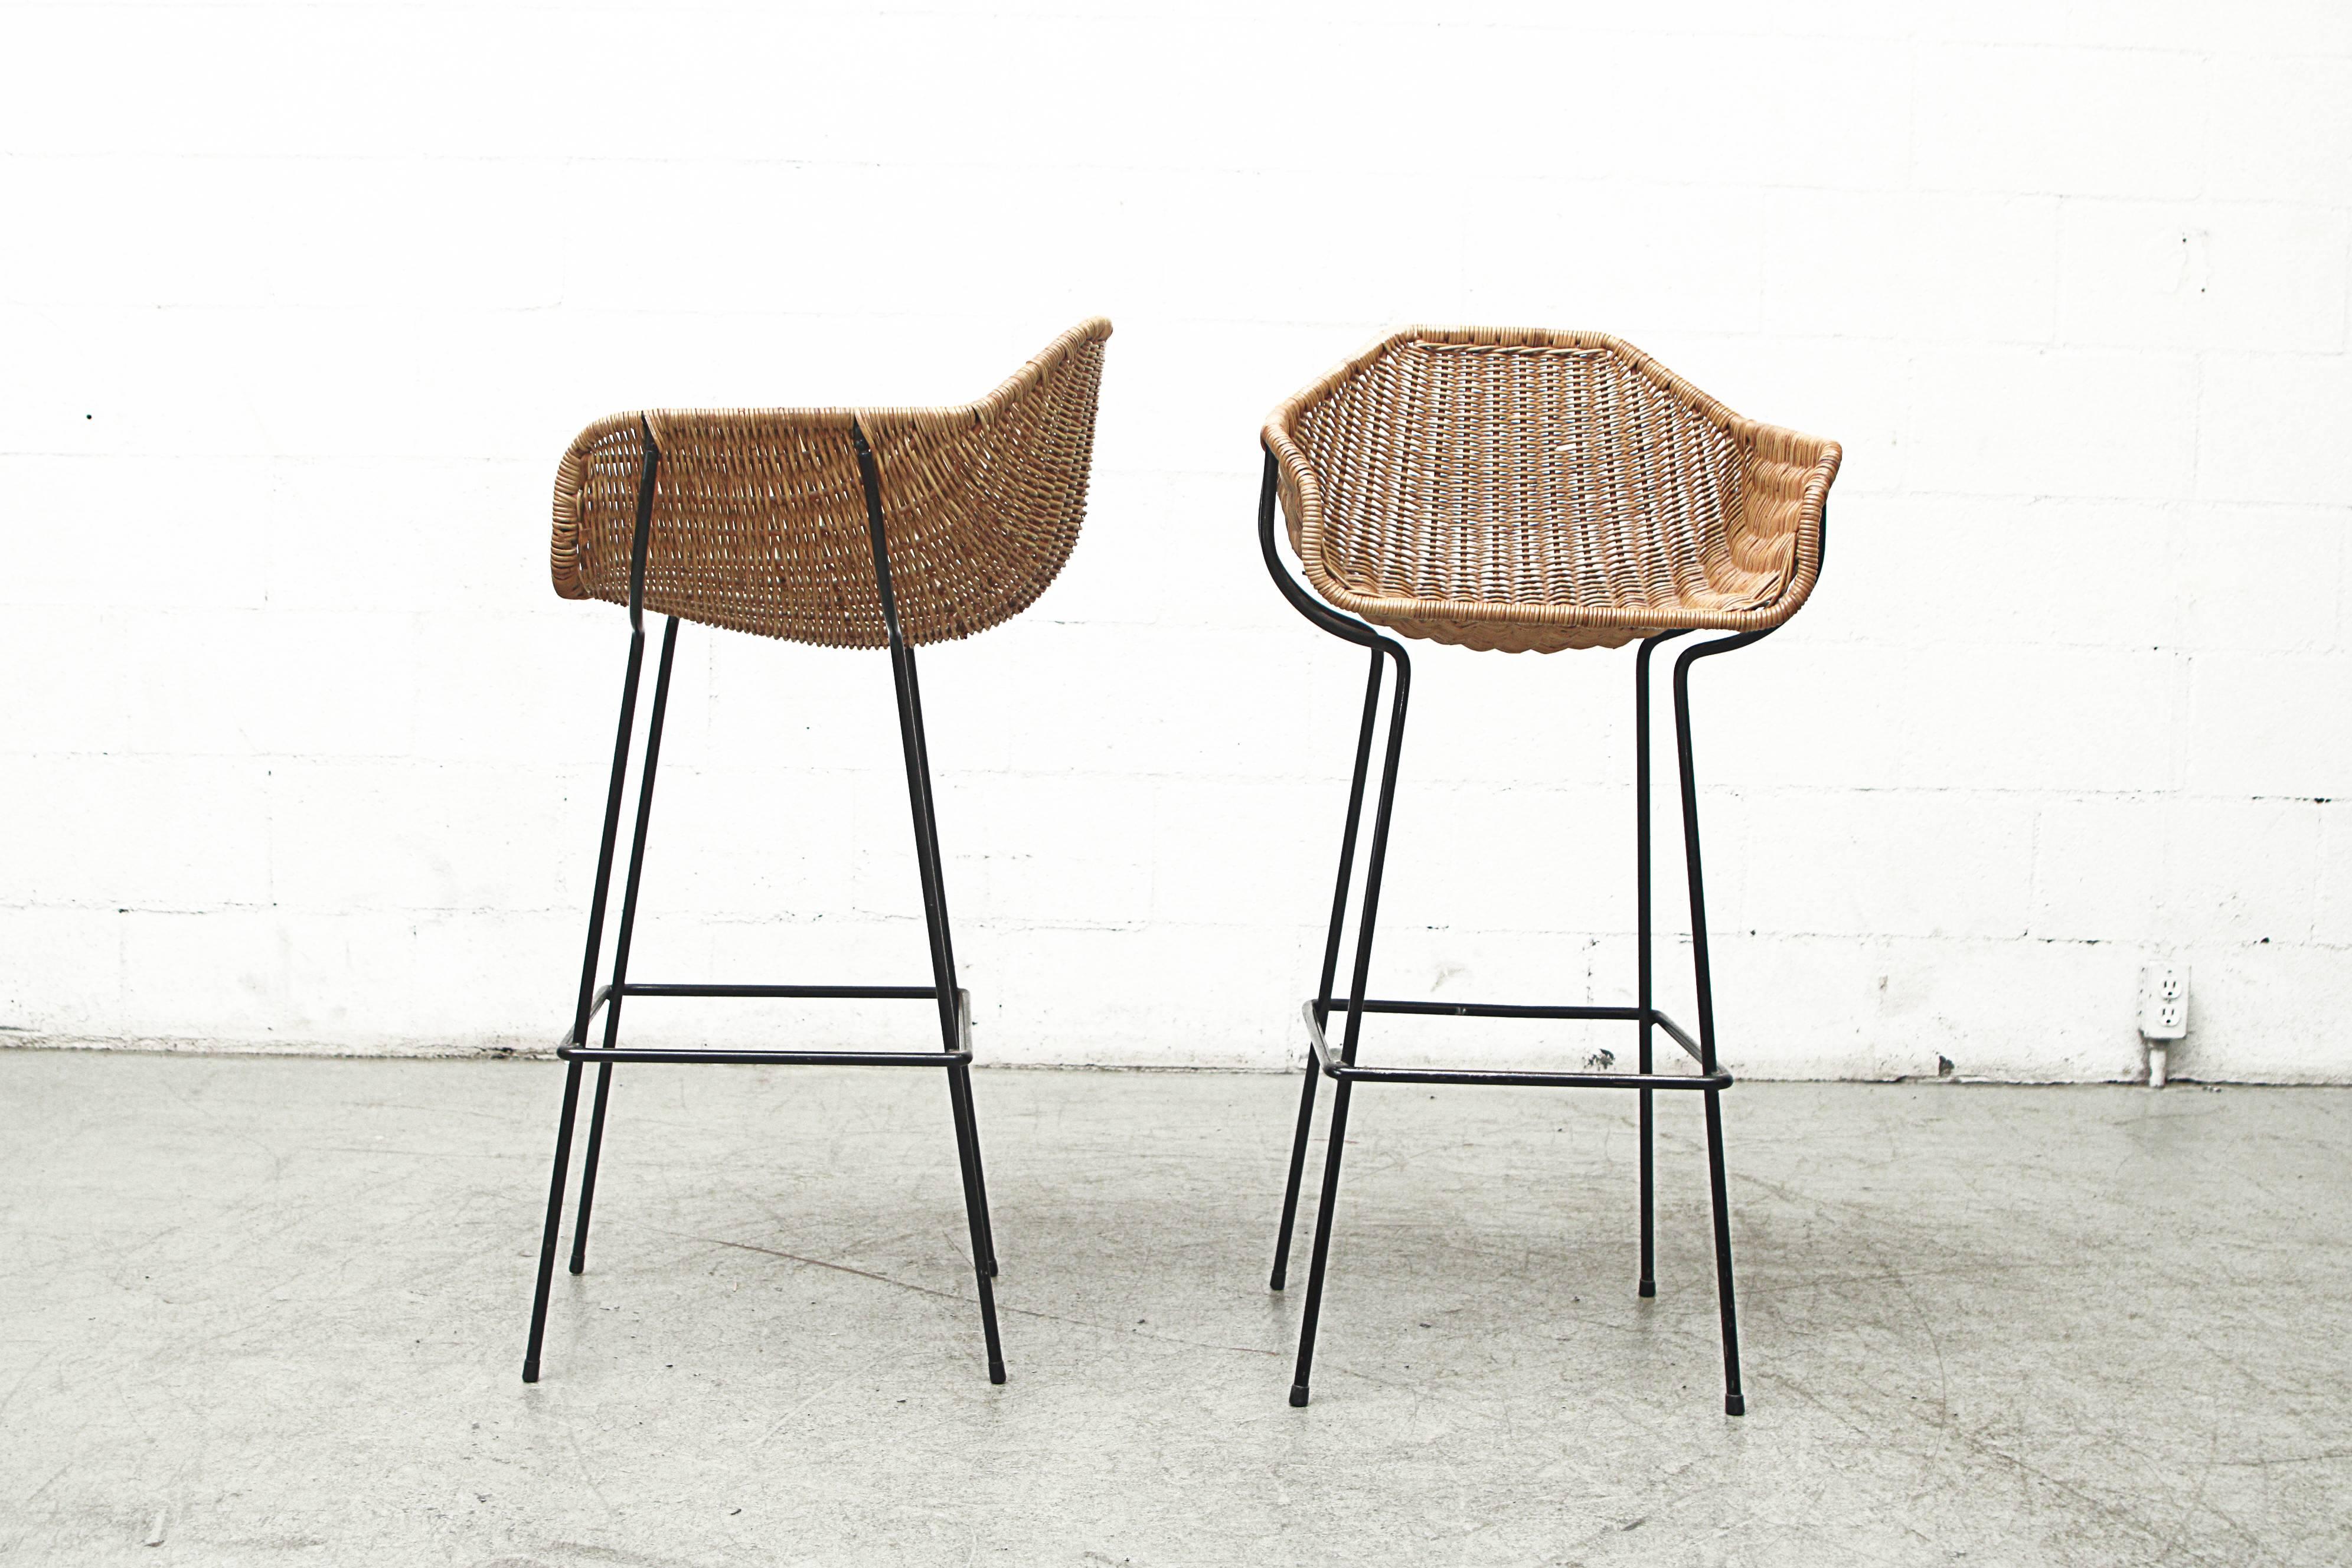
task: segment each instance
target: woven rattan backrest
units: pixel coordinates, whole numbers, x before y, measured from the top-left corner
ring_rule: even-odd
[[[1036,599],[1066,563],[1082,522],[1108,321],[1092,319],[1066,333],[984,399],[954,408],[657,410],[613,416],[586,428],[567,449],[556,479],[551,569],[558,595],[626,604],[645,430],[649,426],[660,456],[646,556],[645,602],[649,610],[723,627],[831,647],[877,647],[887,642],[852,427],[864,432],[878,465],[889,565],[901,626],[909,643],[925,644],[971,636],[1012,617]]]
[[[1622,342],[1600,333],[1421,328],[1397,332],[1278,408],[1266,427],[1293,543],[1317,588],[1340,606],[1411,633],[1477,647],[1542,650],[1614,644],[1668,626],[1775,625],[1801,605],[1819,567],[1821,510],[1839,458],[1836,444],[1748,421]]]

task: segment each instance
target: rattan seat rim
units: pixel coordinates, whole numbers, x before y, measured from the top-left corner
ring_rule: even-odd
[[[1096,315],[1068,329],[981,398],[952,405],[694,405],[616,412],[584,426],[559,465],[554,517],[559,531],[576,522],[580,456],[596,437],[647,422],[660,444],[664,419],[746,419],[772,427],[846,431],[855,424],[870,432],[882,427],[932,435],[988,424],[1024,392],[1048,376],[1080,347],[1113,335],[1109,319]]]

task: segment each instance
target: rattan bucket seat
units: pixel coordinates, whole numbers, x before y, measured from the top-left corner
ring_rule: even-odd
[[[1319,987],[1303,1007],[1310,1043],[1270,1285],[1284,1289],[1319,1077],[1336,1081],[1291,1403],[1307,1404],[1352,1087],[1358,1081],[1628,1089],[1637,1091],[1641,1298],[1654,1295],[1652,1094],[1655,1089],[1696,1090],[1705,1103],[1727,1414],[1743,1415],[1720,1108],[1732,1079],[1717,1059],[1688,698],[1693,661],[1755,644],[1805,604],[1823,565],[1827,494],[1842,456],[1836,443],[1744,418],[1620,339],[1591,332],[1412,327],[1385,338],[1277,407],[1265,425],[1258,531],[1266,567],[1291,605],[1317,626],[1371,651]],[[1407,710],[1411,665],[1402,644],[1383,631],[1477,649],[1547,652],[1640,644],[1635,658],[1636,973],[1631,1005],[1565,1006],[1370,999],[1367,984]],[[1636,1072],[1381,1068],[1358,1061],[1366,1016],[1405,1014],[1602,1021],[1636,1026]],[[1649,668],[1653,651],[1671,638],[1705,631],[1728,634],[1686,648],[1675,661],[1672,684],[1693,949],[1696,1034],[1654,1006],[1651,900]],[[1386,659],[1396,671],[1347,995],[1334,994]],[[1661,1030],[1694,1059],[1695,1072],[1654,1071],[1653,1036]],[[1294,581],[1276,547],[1277,502],[1307,588]],[[1336,1050],[1326,1034],[1335,1012],[1346,1025]]]
[[[551,568],[558,595],[626,605],[631,637],[586,944],[572,1024],[557,1053],[567,1068],[523,1376],[537,1381],[583,1065],[598,1066],[569,1268],[583,1272],[614,1066],[619,1062],[897,1066],[946,1070],[991,1382],[1005,1380],[991,1280],[997,1269],[971,1083],[970,999],[956,983],[914,648],[984,631],[1032,605],[1066,563],[1082,522],[1108,321],[1095,318],[1066,332],[987,396],[963,406],[654,410],[614,416],[586,427],[564,453],[556,479]],[[676,644],[681,621],[827,647],[889,649],[932,974],[928,985],[647,984],[628,978],[629,957]],[[620,1041],[624,1001],[664,997],[922,1000],[935,1008],[940,1048],[908,1052],[629,1048]],[[667,618],[642,750],[635,826],[607,984],[597,983],[650,608]],[[590,1044],[590,1024],[603,1009],[602,1044]]]

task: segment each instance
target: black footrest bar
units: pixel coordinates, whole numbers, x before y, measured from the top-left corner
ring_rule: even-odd
[[[1379,1000],[1364,1001],[1360,1006],[1365,1014],[1384,1014],[1507,1018],[1529,1018],[1640,1022],[1643,1010],[1632,1006],[1590,1005],[1541,1005]],[[1348,999],[1335,997],[1330,1005],[1332,1011],[1344,1014],[1355,1009]]]
[[[1316,1015],[1316,1004],[1310,1000],[1302,1008],[1318,1071],[1334,1080],[1529,1087],[1702,1090],[1728,1089],[1735,1079],[1723,1068],[1703,1074],[1627,1073],[1427,1068],[1386,1068],[1348,1065],[1333,1055]],[[1509,1008],[1483,1005],[1366,1002],[1364,1012],[1425,1013],[1475,1016],[1594,1017],[1639,1022],[1642,1011],[1634,1008]],[[1652,1020],[1680,1039],[1682,1032],[1653,1009]],[[1347,1011],[1347,1004],[1334,1001],[1333,1011]]]
[[[672,998],[937,1000],[940,990],[930,986],[715,984],[627,982],[620,989],[625,997]],[[743,1063],[764,1062],[781,1065],[899,1065],[893,1053],[796,1052],[751,1053],[733,1051],[691,1052],[658,1049],[647,1051],[591,1049],[576,1042],[569,1031],[560,1039],[556,1055],[566,1061],[651,1061]],[[960,1051],[908,1054],[908,1065],[935,1065],[959,1059],[971,1060],[971,1005],[968,989],[956,989]],[[596,989],[586,1016],[592,1020],[608,1003],[614,989],[608,984]]]
[[[648,996],[701,998],[733,998],[935,1000],[940,993],[934,986],[835,985],[771,985],[673,984],[627,982],[623,987],[624,995],[631,997]]]
[[[1650,1021],[1664,1031],[1696,1061],[1704,1061],[1698,1043],[1670,1017],[1654,1008],[1616,1005],[1537,1005],[1376,1000],[1366,1000],[1360,1006],[1364,1014],[1632,1022]],[[1344,1015],[1355,1010],[1346,999],[1334,998],[1329,1011]]]
[[[572,1047],[566,1045],[555,1053],[561,1060],[585,1062],[687,1063],[752,1065],[884,1066],[936,1068],[971,1062],[970,1050],[912,1052],[806,1051]]]

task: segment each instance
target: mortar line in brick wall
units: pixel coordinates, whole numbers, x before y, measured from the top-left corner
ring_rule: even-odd
[[[1871,795],[1969,798],[1981,796],[2108,801],[2146,800],[2334,805],[2352,797],[2285,792],[2201,789],[2183,782],[2154,785],[2096,785],[2045,784],[1703,784],[1705,795],[1724,800],[1832,798]],[[413,769],[464,770],[484,775],[544,777],[529,763],[400,754],[346,753],[325,757],[298,752],[59,750],[0,752],[21,762],[119,760],[128,763],[204,760],[314,764],[322,773]],[[1077,782],[1176,784],[1190,788],[1253,788],[1322,784],[1345,773],[1165,772],[1076,768],[940,771],[940,790],[976,781],[1016,783]],[[1444,790],[1475,790],[1496,795],[1570,798],[1622,790],[1622,782],[1604,775],[1570,782],[1510,781],[1456,774],[1430,776],[1423,787]],[[729,767],[724,778],[851,780],[881,771],[789,765]],[[950,858],[989,859],[985,849],[949,850]],[[791,849],[793,840],[779,837],[779,853]],[[680,763],[677,774],[690,777],[691,771]]]
[[[274,151],[79,152],[68,150],[16,154],[22,163],[398,167],[452,166],[559,174],[583,168],[625,174],[684,167],[843,174],[911,174],[1061,175],[1077,174],[1232,178],[1240,181],[1278,184],[1284,174],[1265,164],[1181,158],[1112,161],[1083,158],[1037,159],[904,156],[893,158],[796,157],[709,150],[667,153],[503,153],[470,152],[355,152],[310,153]],[[1633,174],[1537,174],[1518,183],[1537,190],[1670,189],[1738,193],[1784,191],[1874,195],[1906,187],[1874,182],[1775,179],[1772,170],[1757,168],[1751,179],[1736,183],[1705,173],[1685,174],[1661,165]],[[899,314],[937,319],[972,319],[973,313],[908,310]],[[824,312],[813,308],[772,314],[814,316]],[[1957,194],[1984,195],[1975,187],[1952,187]],[[1755,35],[1800,39],[1809,35]],[[2032,190],[1995,195],[2048,195]]]
[[[2192,951],[2296,951],[2352,952],[2352,940],[2334,941],[2315,934],[2293,939],[2231,937],[2178,941],[2140,935],[2095,936],[2046,934],[2027,929],[1999,934],[1747,925],[1725,927],[1713,934],[1718,942],[1811,942],[1959,946],[1989,953],[2024,945],[2091,949],[2159,945]],[[1144,935],[1308,931],[1307,923],[1295,921],[1207,921],[1151,917],[1113,923],[973,916],[972,928],[1000,934]],[[789,911],[698,911],[672,916],[677,924],[702,930],[813,929],[821,925],[867,934],[913,928],[919,917],[870,913],[850,921],[798,918]],[[1533,940],[1578,943],[1592,948],[1631,936],[1621,925],[1508,926],[1422,921],[1403,923],[1408,930],[1474,940]],[[448,918],[509,920],[562,917],[575,912],[568,909],[519,911],[362,907],[286,912],[351,919],[377,918],[394,922],[446,923]],[[256,912],[250,909],[179,910],[117,907],[113,913],[182,918],[206,918]],[[106,912],[99,906],[0,903],[0,912],[37,914]],[[1687,945],[1689,933],[1660,929],[1659,941]]]
[[[1832,798],[1869,795],[1969,798],[1981,796],[2113,801],[2132,799],[2332,805],[2352,797],[2261,791],[2200,789],[2185,784],[2096,786],[2075,784],[1725,784],[1702,786],[1707,796],[1725,800]],[[1189,788],[1262,788],[1274,785],[1319,785],[1342,773],[1145,773],[1051,769],[1038,772],[982,772],[939,774],[941,784],[979,780],[1026,783],[1069,781],[1177,784]],[[1622,794],[1622,782],[1605,777],[1566,783],[1506,782],[1463,775],[1440,775],[1423,780],[1423,787],[1449,791],[1477,791],[1498,796],[1573,799],[1594,794]],[[202,760],[220,755],[234,760],[319,762],[298,754],[44,752],[3,753],[21,761],[85,761],[110,757],[131,763]],[[436,763],[428,759],[343,757],[327,760],[338,764],[383,761],[422,767],[478,765]],[[834,776],[782,768],[741,770],[742,776],[789,779]],[[985,848],[950,851],[950,858],[982,860],[993,858]],[[780,853],[792,849],[793,839],[775,840]],[[478,764],[503,771],[505,764]]]

